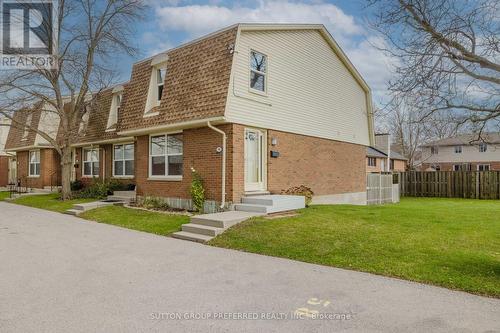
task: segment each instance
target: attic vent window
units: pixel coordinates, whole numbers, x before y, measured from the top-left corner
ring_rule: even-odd
[[[256,51],[250,51],[250,88],[256,91],[265,93],[267,88],[267,56],[263,54]]]

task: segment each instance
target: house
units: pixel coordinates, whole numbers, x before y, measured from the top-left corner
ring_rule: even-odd
[[[114,178],[135,184],[137,197],[156,196],[167,199],[171,206],[187,207],[190,203],[190,187],[193,169],[203,177],[206,199],[214,205],[225,207],[238,202],[246,195],[278,193],[293,186],[304,185],[314,190],[314,203],[366,203],[366,147],[374,145],[371,94],[369,87],[323,25],[277,24],[236,24],[134,64],[129,82],[98,93],[96,99],[84,116],[74,148],[74,178],[83,180]],[[32,143],[16,144],[18,151],[28,151]]]
[[[5,145],[8,137],[10,120],[4,117],[5,118],[0,118],[0,188],[5,187],[9,184],[12,177],[11,174],[10,167],[12,163],[12,155],[5,151]]]
[[[11,126],[7,138],[5,149],[11,156],[11,161],[10,165],[11,173],[9,182],[14,183],[27,188],[45,188],[57,186],[61,185],[61,172],[59,155],[46,139],[37,133],[21,126]],[[43,105],[38,104],[30,108],[22,109],[15,113],[13,119],[13,124],[26,124],[32,127],[37,128],[46,133],[53,138],[57,137],[59,126],[59,119],[49,108]]]
[[[430,142],[422,146],[421,170],[434,171],[479,171],[500,170],[500,133],[486,133],[481,135],[480,141],[477,135],[471,134],[465,134]]]
[[[406,171],[408,159],[395,150],[391,142],[390,134],[386,133],[382,134],[375,134],[375,147],[367,147],[366,154],[366,171],[370,173],[375,172],[401,172]]]

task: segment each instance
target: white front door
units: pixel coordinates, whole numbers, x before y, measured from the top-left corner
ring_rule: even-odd
[[[244,154],[245,160],[244,166],[245,180],[245,191],[259,191],[266,190],[266,148],[265,135],[262,130],[245,128]]]
[[[9,159],[8,180],[9,184],[17,184],[17,161],[16,157],[10,157]]]

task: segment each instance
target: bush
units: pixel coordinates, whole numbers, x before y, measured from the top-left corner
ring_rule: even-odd
[[[142,206],[147,209],[167,210],[169,209],[169,205],[163,200],[160,198],[152,196],[145,196],[142,202]]]
[[[281,194],[293,195],[297,195],[304,196],[305,198],[305,203],[306,207],[308,207],[312,201],[312,196],[313,198],[314,193],[311,188],[308,187],[304,185],[302,185],[298,186],[292,187],[286,190],[281,190]]]
[[[131,184],[124,184],[117,180],[103,180],[105,181],[98,180],[94,180],[91,185],[84,188],[78,192],[74,194],[74,197],[81,198],[89,198],[104,199],[109,195],[113,194],[114,191],[129,190],[129,188],[135,188],[135,185]],[[83,188],[83,183],[79,180],[73,183],[80,182]]]
[[[192,168],[192,178],[190,190],[191,197],[195,211],[202,212],[203,212],[205,199],[205,190],[203,184],[203,180],[199,174],[198,174],[194,168]]]
[[[71,182],[70,186],[72,191],[79,191],[83,189],[84,188],[84,184],[81,180],[77,180],[73,182]]]

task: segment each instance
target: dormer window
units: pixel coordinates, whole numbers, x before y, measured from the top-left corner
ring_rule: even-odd
[[[109,113],[106,131],[112,131],[116,130],[116,126],[118,119],[118,115],[119,113],[123,95],[122,90],[118,90],[118,92],[114,92],[113,95],[111,104],[111,108]]]
[[[26,123],[26,127],[25,125],[22,137],[22,140],[27,140],[28,138],[29,132],[29,128],[32,124],[33,113],[29,113],[27,116]]]
[[[90,109],[88,105],[85,107],[85,111],[82,117],[79,127],[78,134],[80,135],[84,135],[86,130],[90,115]]]
[[[164,82],[166,73],[166,69],[164,68],[162,69],[157,69],[157,95],[158,105],[161,100],[163,92]]]

